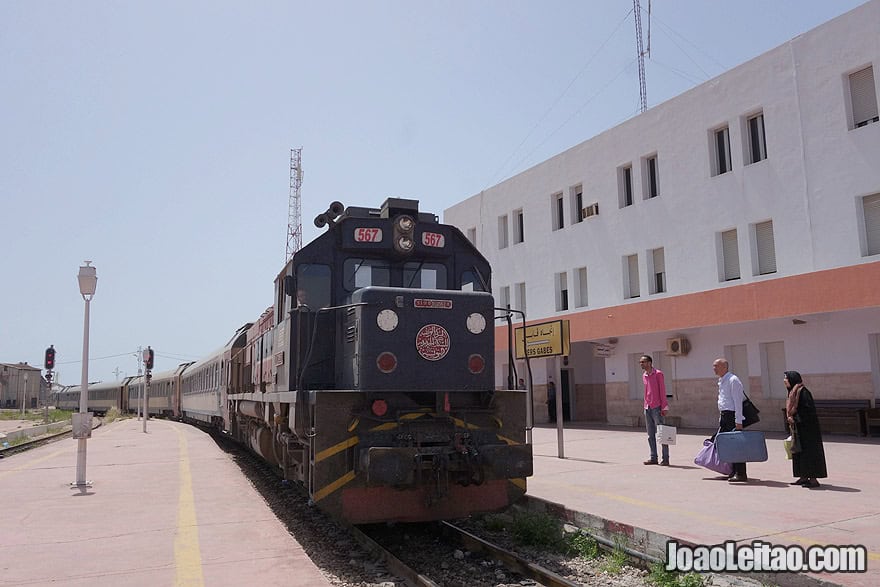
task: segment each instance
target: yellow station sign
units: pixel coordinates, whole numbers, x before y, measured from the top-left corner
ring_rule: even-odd
[[[524,359],[527,351],[529,358],[565,355],[570,354],[569,320],[558,320],[525,327],[525,342],[523,338],[523,328],[516,328],[514,336],[515,342],[515,355],[517,359]]]

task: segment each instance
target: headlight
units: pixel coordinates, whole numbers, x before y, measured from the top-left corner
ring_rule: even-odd
[[[471,313],[467,318],[466,324],[469,331],[474,334],[480,334],[485,330],[486,326],[486,322],[485,318],[482,314],[478,313]]]
[[[386,332],[390,332],[396,329],[399,321],[397,313],[390,309],[384,309],[379,312],[377,316],[377,324],[380,329]]]

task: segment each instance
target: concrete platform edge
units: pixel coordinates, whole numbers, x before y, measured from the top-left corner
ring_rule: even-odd
[[[525,495],[516,505],[529,511],[548,514],[611,542],[621,536],[626,537],[626,546],[661,561],[666,560],[666,543],[671,540],[676,540],[681,544],[695,545],[693,543],[653,531],[618,522],[588,513],[569,509],[565,505],[532,496]],[[724,573],[729,576],[739,576],[759,581],[766,584],[784,587],[838,587],[839,584],[823,580],[805,573]]]

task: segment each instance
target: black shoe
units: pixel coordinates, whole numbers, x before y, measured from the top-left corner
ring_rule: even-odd
[[[789,483],[791,485],[804,485],[807,481],[807,479],[801,478],[797,480]]]
[[[650,459],[643,462],[644,465],[657,465],[658,463],[659,462],[655,459]]]
[[[661,466],[670,466],[670,463],[668,459],[664,460],[663,460],[659,463],[660,465]]]
[[[811,481],[807,481],[801,485],[805,488],[811,488],[811,489],[820,487],[820,483],[815,479]]]
[[[728,481],[733,482],[745,482],[749,481],[746,475],[734,474],[733,476],[728,478]]]

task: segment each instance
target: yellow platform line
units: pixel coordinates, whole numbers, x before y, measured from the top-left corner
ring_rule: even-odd
[[[31,460],[5,471],[0,472],[0,479],[10,476],[15,473],[27,470],[39,464],[57,457],[68,452],[73,452],[68,449],[63,449],[51,453],[45,456]]]
[[[182,431],[175,427],[175,431],[178,435],[180,460],[179,470],[180,484],[178,511],[178,519],[174,543],[174,554],[176,573],[174,585],[182,587],[202,587],[204,582],[194,499],[187,440]]]

